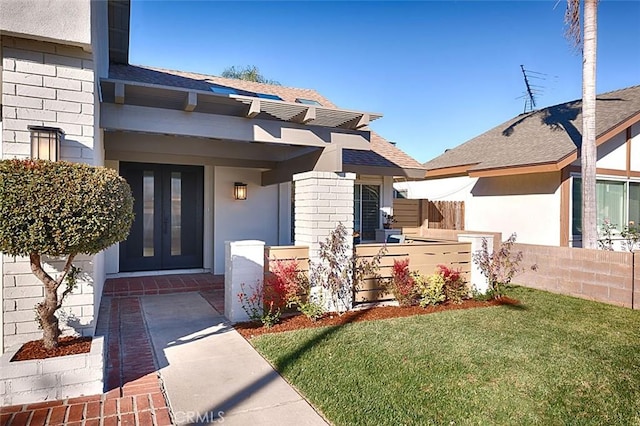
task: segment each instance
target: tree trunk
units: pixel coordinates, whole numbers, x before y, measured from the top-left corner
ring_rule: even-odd
[[[58,318],[54,315],[59,306],[57,291],[59,284],[48,274],[43,269],[41,263],[41,255],[33,252],[30,256],[30,263],[33,274],[43,283],[45,290],[45,299],[36,305],[36,310],[39,322],[43,331],[43,343],[46,349],[51,349],[58,346],[58,339],[61,333],[59,327],[59,323]]]
[[[584,32],[583,55],[582,116],[583,121],[582,128],[581,161],[582,185],[582,243],[584,248],[597,248],[597,241],[598,237],[596,211],[596,163],[597,159],[596,136],[596,61],[597,39],[597,0],[584,0]]]

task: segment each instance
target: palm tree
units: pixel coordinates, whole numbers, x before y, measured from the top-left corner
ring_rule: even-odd
[[[263,76],[258,68],[254,65],[252,66],[248,66],[240,67],[232,66],[227,68],[223,71],[221,75],[222,77],[262,83],[277,85],[280,85],[280,83],[274,80],[268,79]]]
[[[567,36],[576,46],[582,46],[583,65],[582,90],[582,140],[580,149],[581,153],[582,197],[582,247],[596,249],[598,236],[596,213],[596,163],[597,159],[596,136],[596,61],[597,39],[597,10],[598,0],[583,0],[584,15],[581,29],[580,10],[580,0],[567,0],[567,8],[565,16],[565,22],[568,27]]]

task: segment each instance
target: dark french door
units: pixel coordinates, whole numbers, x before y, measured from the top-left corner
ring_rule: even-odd
[[[133,192],[135,219],[128,239],[120,244],[120,272],[194,268],[201,268],[203,264],[202,258],[203,240],[203,167],[157,164],[134,163],[120,162],[120,173],[128,182]]]

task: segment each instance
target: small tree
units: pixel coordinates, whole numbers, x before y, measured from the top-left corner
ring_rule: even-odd
[[[227,68],[222,72],[221,76],[227,78],[235,79],[254,82],[261,83],[276,85],[280,85],[279,81],[272,80],[267,78],[262,75],[258,67],[254,65],[250,66],[240,66],[239,67],[233,66]]]
[[[481,250],[473,254],[473,260],[479,267],[484,275],[488,278],[489,286],[489,293],[495,298],[502,298],[506,287],[510,284],[513,277],[525,270],[520,264],[523,259],[523,251],[512,252],[516,239],[516,233],[513,233],[506,241],[502,242],[499,250],[492,252],[489,251],[488,243],[486,238],[482,239]],[[537,270],[537,264],[530,266],[533,271]]]
[[[45,299],[36,305],[37,318],[42,329],[44,346],[49,349],[57,346],[60,333],[59,322],[55,314],[68,294],[74,289],[76,269],[71,263],[78,254],[95,254],[127,237],[133,220],[133,198],[128,183],[113,170],[76,163],[13,159],[0,161],[0,251],[13,256],[29,256],[32,273],[43,283],[45,290]],[[56,280],[42,268],[42,255],[67,258]],[[71,278],[59,296],[58,291],[67,276]]]
[[[360,282],[366,277],[376,277],[381,259],[387,251],[384,245],[371,260],[366,260],[356,257],[346,228],[340,221],[324,242],[319,242],[319,262],[313,262],[310,266],[310,280],[312,285],[318,285],[328,292],[332,304],[331,308],[341,315],[351,307],[353,296]]]

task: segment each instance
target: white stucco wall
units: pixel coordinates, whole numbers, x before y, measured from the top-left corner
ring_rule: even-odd
[[[264,241],[268,245],[279,245],[279,189],[277,184],[265,187],[260,186],[261,174],[259,170],[251,169],[224,167],[215,167],[214,176],[214,249],[214,274],[224,274],[225,241],[254,240]],[[233,194],[234,182],[242,182],[248,184],[248,195],[246,200],[233,200]]]
[[[471,230],[501,232],[505,239],[513,232],[517,233],[517,241],[521,243],[548,245],[560,245],[560,172],[478,179],[471,191],[472,196],[469,200],[465,200],[465,228]]]
[[[611,139],[598,147],[598,159],[596,165],[599,168],[619,170],[626,170],[626,157],[627,153],[626,142],[626,131],[622,131]]]
[[[428,199],[434,201],[465,201],[465,230],[501,232],[506,239],[512,232],[518,233],[518,242],[532,244],[559,245],[560,239],[560,172],[516,176],[485,178],[457,177],[414,182],[398,182],[393,185],[398,190],[407,189],[408,198],[417,199]]]
[[[23,36],[34,39],[76,45],[89,49],[91,42],[91,0],[0,0],[0,32],[10,35]]]

